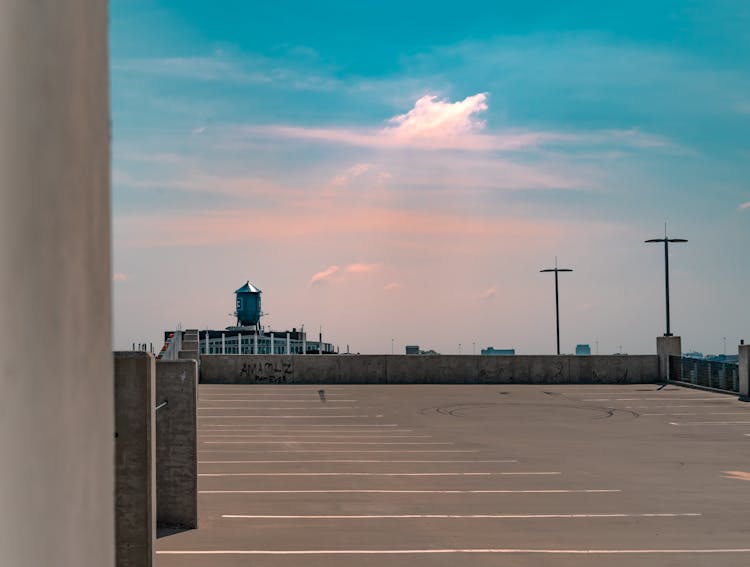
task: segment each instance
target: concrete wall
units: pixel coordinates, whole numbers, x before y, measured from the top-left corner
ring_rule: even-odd
[[[659,361],[656,355],[598,356],[524,356],[422,355],[305,355],[202,355],[200,376],[201,383],[314,384],[345,384],[490,383],[648,383],[659,381]]]
[[[667,380],[670,378],[669,373],[670,369],[669,364],[669,356],[682,356],[681,343],[681,337],[677,336],[659,336],[657,339],[657,355],[659,359],[660,374],[661,380]]]
[[[115,352],[115,468],[116,472],[115,495],[115,546],[117,567],[150,567],[154,560],[155,520],[156,516],[155,499],[155,358],[150,352]]]
[[[157,522],[158,526],[198,528],[197,479],[197,385],[198,377],[196,360],[181,361],[159,361],[156,365],[156,404],[168,403],[156,412],[156,488]]]
[[[112,567],[114,561],[113,378],[111,345],[108,64],[106,0],[1,0],[0,5],[0,299],[0,562],[2,566]]]
[[[745,401],[750,401],[750,345],[739,345],[738,349],[739,377],[739,388],[740,400]]]

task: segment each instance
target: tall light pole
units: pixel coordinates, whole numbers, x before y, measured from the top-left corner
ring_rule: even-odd
[[[684,243],[689,242],[685,239],[675,238],[667,238],[666,223],[665,224],[665,234],[664,238],[646,240],[645,243],[664,243],[665,267],[665,287],[666,309],[666,331],[664,336],[672,336],[670,325],[670,297],[669,274],[669,260],[668,247],[670,243]]]
[[[555,292],[556,314],[556,327],[557,349],[557,354],[560,355],[560,336],[559,313],[559,303],[558,280],[558,272],[572,272],[572,269],[564,268],[558,268],[557,263],[557,257],[555,257],[555,268],[546,269],[540,270],[540,273],[549,272],[554,272],[555,278]]]

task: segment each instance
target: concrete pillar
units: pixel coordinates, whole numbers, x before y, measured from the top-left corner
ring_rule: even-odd
[[[111,302],[109,162],[108,24],[107,3],[101,0],[1,0],[0,5],[0,299],[0,547],[0,566],[111,567],[114,563],[114,428],[111,329]]]
[[[739,385],[740,401],[750,401],[750,345],[741,344],[743,345],[739,345]]]
[[[659,358],[659,362],[660,378],[665,381],[671,379],[669,375],[669,356],[681,356],[681,336],[659,336],[657,339],[657,354]]]
[[[253,337],[253,354],[257,355],[258,353],[258,332],[257,329]]]
[[[116,567],[150,567],[154,561],[155,521],[155,358],[150,353],[138,352],[116,352],[114,356],[115,384],[115,457]]]
[[[198,374],[196,360],[180,361],[161,361],[156,364],[156,405],[161,408],[156,411],[156,517],[158,527],[198,528],[197,477],[197,394]]]
[[[196,350],[183,350],[179,352],[178,357],[179,360],[199,360],[199,352],[196,348]]]
[[[270,354],[275,354],[275,336],[273,332],[271,333],[270,334]]]

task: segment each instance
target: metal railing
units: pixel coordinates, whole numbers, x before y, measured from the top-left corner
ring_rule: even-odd
[[[669,380],[683,382],[688,384],[730,392],[739,393],[739,366],[736,364],[683,357],[670,356],[670,369]]]

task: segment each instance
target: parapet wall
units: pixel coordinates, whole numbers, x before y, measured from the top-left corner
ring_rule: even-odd
[[[609,383],[613,384],[652,383],[660,380],[658,359],[657,355],[587,356],[545,356],[402,355],[201,355],[200,382],[215,384],[486,384],[522,384]]]

